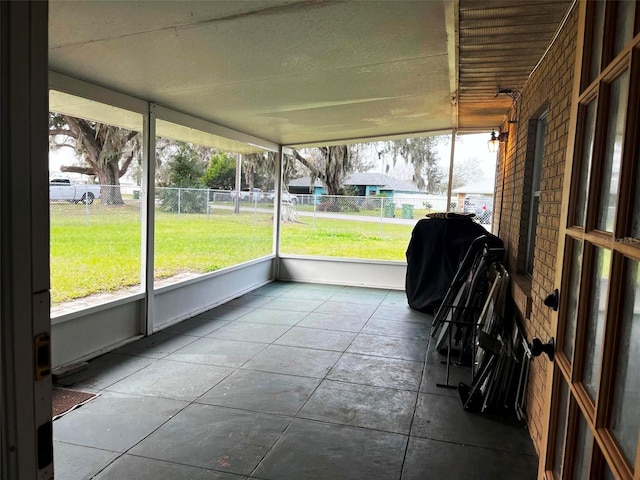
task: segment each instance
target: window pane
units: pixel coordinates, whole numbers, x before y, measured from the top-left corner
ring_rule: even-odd
[[[577,182],[577,186],[578,190],[575,201],[574,224],[578,226],[585,226],[585,217],[589,178],[591,168],[595,127],[596,109],[597,105],[596,100],[592,100],[584,109],[584,130],[582,144],[582,150]]]
[[[599,205],[597,229],[613,232],[616,202],[618,189],[623,138],[628,90],[629,72],[627,70],[610,85],[610,104],[608,116],[608,129],[606,139],[606,146],[599,199]]]
[[[616,2],[616,24],[615,35],[614,56],[621,52],[625,46],[633,37],[633,33],[635,14],[635,2],[625,0]]]
[[[605,2],[603,1],[599,1],[597,2],[590,2],[591,7],[593,10],[594,34],[590,36],[592,42],[589,75],[589,84],[599,75],[602,53],[602,43],[604,36]]]
[[[276,155],[248,146],[236,145],[234,151],[225,150],[223,146],[234,146],[230,142],[205,132],[185,128],[167,121],[157,120],[157,127],[156,152],[159,167],[156,173],[155,248],[154,286],[158,287],[182,281],[268,255],[273,252],[273,201],[267,191],[273,187],[273,174]],[[235,190],[237,161],[241,162],[241,191]]]
[[[609,467],[605,463],[604,470],[604,475],[603,473],[604,480],[615,480],[615,478]]]
[[[578,412],[576,442],[574,451],[573,474],[573,479],[578,480],[584,480],[590,477],[588,475],[592,456],[593,442],[593,436],[581,412]]]
[[[69,132],[51,136],[49,162],[51,296],[53,317],[115,300],[141,290],[141,244],[140,203],[136,196],[139,191],[137,176],[142,155],[141,144],[142,116],[119,108],[52,90],[49,96],[50,109],[49,124],[51,130]]]
[[[564,456],[567,422],[568,394],[568,386],[563,377],[560,381],[560,392],[558,400],[558,411],[556,436],[554,446],[554,454],[552,472],[553,470],[553,479],[560,480],[562,477],[562,469],[564,461]]]
[[[622,291],[624,292],[622,324],[618,349],[618,358],[615,379],[612,411],[610,427],[618,443],[630,464],[634,465],[637,449],[638,432],[640,428],[640,376],[638,372],[640,368],[640,270],[638,262],[626,260],[626,275]]]
[[[564,353],[571,362],[573,358],[573,346],[575,338],[578,304],[578,296],[574,294],[570,294],[566,296],[568,303],[566,317],[566,322],[564,330],[562,344]],[[569,280],[566,291],[569,292],[578,292],[582,267],[582,245],[580,241],[576,240],[571,240],[571,254]]]
[[[284,172],[285,187],[297,198],[297,212],[299,221],[282,223],[280,251],[285,254],[397,261],[405,261],[407,246],[416,223],[427,214],[452,210],[476,215],[474,219],[487,230],[491,229],[496,156],[487,151],[487,135],[461,135],[455,140],[478,153],[454,165],[451,202],[447,204],[450,157],[450,135],[442,136],[409,138],[400,140],[302,149]]]
[[[536,127],[536,135],[531,188],[531,203],[528,230],[527,246],[526,265],[526,270],[529,275],[533,275],[534,252],[535,248],[536,230],[538,219],[538,209],[540,201],[540,186],[544,153],[544,145],[547,127],[547,113],[544,113],[542,117],[538,119]]]
[[[583,379],[584,384],[594,402],[598,387],[601,362],[602,344],[605,319],[606,314],[607,292],[608,287],[611,252],[607,250],[596,248],[594,258],[591,281],[591,299],[587,322],[585,350],[585,361]]]

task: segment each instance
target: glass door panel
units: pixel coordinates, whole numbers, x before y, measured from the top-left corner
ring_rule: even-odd
[[[586,321],[585,344],[585,355],[583,373],[583,383],[592,400],[595,402],[598,387],[602,353],[603,337],[607,303],[607,292],[609,281],[609,275],[611,255],[610,251],[595,247],[591,272],[590,307]]]
[[[597,98],[589,102],[583,110],[584,120],[584,129],[581,153],[581,159],[579,165],[577,179],[577,193],[575,201],[575,206],[573,224],[584,227],[588,187],[593,154],[593,142],[595,134],[595,125],[597,102]]]
[[[616,2],[616,31],[613,56],[615,56],[623,50],[623,49],[633,37],[634,25],[636,2],[625,0]]]
[[[601,1],[597,2],[591,2],[591,8],[592,22],[594,33],[591,37],[591,48],[589,64],[588,80],[589,84],[597,77],[600,72],[601,61],[602,57],[602,48],[604,35],[605,3],[606,2]]]
[[[612,232],[614,224],[622,151],[623,134],[625,127],[626,106],[628,97],[629,74],[628,69],[611,84],[610,97],[610,103],[607,122],[609,126],[606,137],[604,161],[601,178],[599,202],[600,206],[598,212],[597,229]]]
[[[558,413],[557,422],[560,427],[556,431],[556,436],[554,442],[554,456],[552,470],[554,480],[561,480],[564,461],[564,455],[566,436],[566,430],[568,403],[569,397],[568,386],[566,382],[560,379],[560,394],[558,402]]]
[[[624,292],[618,352],[618,360],[615,372],[612,409],[609,426],[619,446],[630,464],[635,464],[638,441],[638,432],[640,428],[640,282],[640,271],[638,261],[626,260],[625,268],[626,272],[622,292]]]
[[[631,204],[631,218],[629,234],[636,239],[640,239],[640,150],[639,148],[636,160],[634,181],[633,186],[634,191]]]
[[[578,413],[576,439],[574,446],[574,462],[572,466],[572,478],[575,480],[584,480],[589,478],[589,473],[591,462],[593,446],[593,436],[582,414]]]
[[[573,293],[568,299],[567,311],[565,312],[566,322],[565,327],[561,342],[563,351],[569,361],[573,361],[573,351],[575,338],[578,309],[578,295]],[[568,284],[568,291],[573,292],[578,292],[580,281],[582,262],[582,243],[577,240],[572,240],[570,244],[570,270]]]

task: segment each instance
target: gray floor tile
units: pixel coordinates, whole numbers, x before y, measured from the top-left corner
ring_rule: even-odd
[[[345,286],[328,284],[312,283],[298,283],[296,288],[296,292],[305,291],[312,291],[337,292],[343,290]]]
[[[109,387],[109,391],[141,395],[153,396],[188,401],[193,401],[234,371],[230,368],[215,366],[171,361],[167,360],[159,360],[147,368]]]
[[[347,425],[363,427],[408,435],[414,410],[417,393],[380,387],[375,387],[337,382],[324,380],[298,415],[298,417],[318,420]]]
[[[224,367],[239,367],[241,366],[260,351],[265,348],[264,344],[256,343],[205,337],[201,338],[166,357],[166,360],[223,366]]]
[[[202,337],[228,324],[229,320],[220,319],[216,318],[212,319],[199,316],[200,317],[195,317],[174,325],[163,330],[163,332],[177,334]]]
[[[92,478],[95,474],[101,470],[118,457],[121,453],[99,449],[54,441],[54,473],[56,479],[65,480],[84,480]]]
[[[244,475],[250,474],[288,425],[291,419],[284,417],[200,404],[192,404],[131,450],[129,453],[140,456]]]
[[[81,389],[101,390],[111,385],[148,366],[154,361],[150,358],[134,357],[127,355],[113,354],[109,353],[90,361],[88,368],[68,376],[56,379],[57,384],[65,386],[72,386]]]
[[[381,306],[408,306],[408,301],[405,290],[401,291],[390,291],[381,303]]]
[[[109,466],[94,479],[96,480],[213,480],[242,480],[247,478],[245,477],[201,468],[128,455],[124,455]]]
[[[194,337],[185,335],[168,334],[163,332],[159,332],[141,339],[117,349],[112,353],[116,353],[146,357],[157,359],[162,358],[192,342],[198,340]]]
[[[391,306],[382,304],[376,309],[371,318],[392,321],[406,321],[431,325],[433,320],[433,316],[411,309],[408,305],[396,306]]]
[[[325,301],[331,298],[338,290],[332,289],[304,289],[296,288],[283,293],[281,296],[283,299],[286,298],[292,301],[299,299],[314,300]]]
[[[402,435],[371,430],[296,419],[258,467],[254,475],[262,479],[277,480],[398,480],[408,438]]]
[[[312,377],[323,378],[339,358],[341,353],[330,351],[275,345],[271,345],[257,355],[243,366],[244,368],[275,373],[279,373]]]
[[[292,282],[278,282],[272,282],[257,289],[251,292],[254,295],[258,295],[275,297],[280,296],[291,290],[298,288],[299,284]]]
[[[316,313],[311,313],[298,323],[297,326],[333,330],[353,332],[359,332],[368,321],[367,317],[350,316],[338,314]]]
[[[447,479],[492,480],[535,480],[537,476],[537,457],[533,456],[507,453],[466,445],[460,445],[426,439],[411,437],[401,479],[406,480]]]
[[[224,380],[196,401],[200,403],[231,407],[266,413],[294,416],[309,398],[320,382],[318,379],[247,370],[238,370]]]
[[[357,293],[344,290],[332,296],[330,300],[332,302],[342,302],[349,303],[360,308],[361,305],[378,306],[386,296],[386,292],[382,293]]]
[[[410,338],[422,340],[427,340],[430,332],[430,328],[426,323],[422,324],[413,322],[401,321],[394,321],[382,320],[377,318],[373,318],[362,328],[362,333],[392,336],[406,338]]]
[[[417,391],[419,387],[423,365],[419,362],[345,353],[327,375],[328,379],[352,383]]]
[[[328,350],[343,351],[348,347],[356,335],[355,333],[311,328],[299,327],[297,326],[292,328],[279,338],[275,343],[279,345],[283,345],[322,349]]]
[[[262,295],[257,295],[250,293],[237,298],[225,304],[229,306],[244,307],[250,307],[254,308],[261,307],[268,303],[272,301],[274,297],[270,297]]]
[[[446,365],[427,363],[424,370],[420,390],[421,393],[427,393],[443,395],[460,398],[457,389],[450,389],[438,387],[437,384],[447,384],[446,369]],[[466,367],[460,367],[452,365],[449,370],[449,385],[456,386],[461,382],[465,382],[468,386],[471,382],[471,377],[470,368]]]
[[[460,399],[446,396],[420,393],[413,425],[410,435],[426,438],[505,451],[513,453],[531,455],[535,454],[532,443],[527,430],[523,428],[518,428],[515,422],[491,415],[466,412],[462,407]]]
[[[323,300],[311,299],[304,299],[298,298],[294,299],[281,297],[279,298],[275,298],[267,304],[263,308],[271,309],[292,311],[305,312],[310,312],[314,310],[323,303]]]
[[[315,313],[325,313],[337,315],[343,315],[363,317],[370,317],[376,309],[376,305],[354,305],[348,302],[341,302],[327,301],[314,310]]]
[[[187,405],[187,403],[174,400],[158,398],[137,396],[111,392],[105,392],[98,398],[53,422],[53,436],[55,440],[80,445],[120,452],[124,452],[140,441],[168,420]]]
[[[431,338],[430,345],[427,352],[426,361],[428,363],[436,365],[445,364],[447,360],[446,349],[441,353],[436,350],[437,338],[437,334],[435,338]],[[451,362],[459,362],[459,350],[452,349]]]
[[[377,335],[371,335],[360,333],[346,351],[350,353],[357,353],[367,355],[380,356],[415,361],[424,362],[427,345],[427,341],[396,337],[392,337]]]
[[[367,295],[380,296],[384,297],[391,291],[383,288],[377,288],[354,286],[346,286],[341,290],[346,293]]]
[[[211,333],[207,337],[217,338],[250,342],[267,343],[272,343],[292,327],[285,325],[264,324],[244,322],[240,320],[231,323]]]
[[[241,322],[257,323],[283,325],[291,326],[296,324],[306,316],[307,312],[288,311],[278,310],[272,310],[264,308],[262,309],[258,309],[245,315],[240,318]]]
[[[233,306],[226,304],[204,312],[196,316],[195,318],[215,319],[232,321],[252,311],[254,308],[238,306]]]

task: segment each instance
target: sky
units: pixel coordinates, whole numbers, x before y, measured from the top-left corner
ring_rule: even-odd
[[[488,141],[490,138],[490,132],[485,133],[458,135],[454,155],[454,163],[463,162],[468,159],[474,159],[480,167],[484,174],[486,180],[495,178],[496,154],[488,151]],[[400,160],[395,166],[390,165],[388,174],[405,181],[411,181],[413,172],[413,168]],[[451,151],[451,146],[449,141],[437,146],[437,151],[440,165],[445,172],[449,171]],[[376,171],[384,172],[386,167],[384,160],[380,160],[372,171]],[[484,180],[481,177],[477,180]]]

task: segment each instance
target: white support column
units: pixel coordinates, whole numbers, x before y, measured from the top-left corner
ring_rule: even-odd
[[[145,292],[145,309],[141,324],[141,334],[152,335],[154,326],[154,276],[155,234],[155,204],[156,140],[156,122],[155,105],[150,102],[147,115],[143,119],[143,163],[142,186],[140,198],[140,209],[142,234],[141,239],[141,282]]]
[[[273,244],[275,259],[273,273],[273,278],[277,280],[279,275],[280,238],[281,232],[282,185],[283,181],[284,161],[284,153],[282,147],[280,147],[277,153],[277,159],[275,163],[274,182],[274,189],[273,240]]]
[[[3,480],[43,480],[53,478],[53,466],[51,392],[51,377],[49,263],[48,135],[48,87],[47,82],[48,2],[4,2],[0,2],[0,105],[2,113],[0,120],[0,385],[1,442],[0,475]]]
[[[452,189],[453,175],[455,152],[455,145],[456,139],[457,129],[452,129],[451,138],[450,162],[449,171],[449,177],[447,189],[447,203],[445,211],[449,211],[451,207],[451,197]]]
[[[235,187],[234,210],[234,214],[239,214],[240,195],[241,187],[242,165],[242,155],[237,153],[236,162],[236,168]]]

